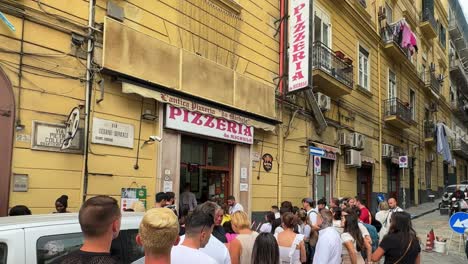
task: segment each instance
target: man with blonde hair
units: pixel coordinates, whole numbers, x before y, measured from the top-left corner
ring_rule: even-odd
[[[179,229],[178,220],[173,211],[167,208],[155,208],[146,212],[140,224],[139,232],[136,238],[137,245],[143,246],[145,253],[145,257],[134,262],[134,263],[159,264],[167,264],[171,263],[171,251],[173,246],[178,244],[179,240],[179,235],[178,237]]]

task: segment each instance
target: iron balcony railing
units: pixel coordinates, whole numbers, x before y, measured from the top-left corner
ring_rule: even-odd
[[[433,90],[436,94],[440,94],[441,83],[440,82],[437,78],[435,72],[431,71],[428,75],[428,78],[426,78],[426,86]]]
[[[458,137],[454,139],[453,138],[451,142],[452,148],[452,150],[460,153],[460,151],[463,155],[468,156],[468,145],[462,138]]]
[[[396,116],[409,123],[412,121],[412,116],[411,109],[407,104],[402,102],[400,99],[396,98],[392,98],[384,101],[385,115],[385,117]]]
[[[330,75],[342,83],[350,88],[353,88],[354,73],[352,64],[347,63],[342,59],[336,56],[334,51],[333,51],[328,47],[324,44],[320,42],[315,42],[313,45],[313,59],[312,63],[313,65],[313,69],[318,69],[322,70]]]
[[[396,34],[394,33],[399,31],[397,29],[398,23],[393,23],[395,24],[388,25],[382,28],[381,31],[381,37],[384,43],[387,44],[392,43],[396,45],[407,58],[410,58],[410,50],[407,48],[402,47],[401,44],[400,34]]]
[[[424,22],[429,22],[435,31],[437,31],[437,23],[434,17],[433,12],[428,8],[427,8],[422,12],[422,16],[421,21]]]
[[[425,120],[424,125],[424,130],[425,138],[433,138],[435,137],[435,133],[436,129],[435,124],[433,121],[429,120]]]

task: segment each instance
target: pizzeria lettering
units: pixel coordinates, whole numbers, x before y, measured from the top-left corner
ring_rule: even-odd
[[[239,142],[253,144],[253,128],[244,124],[239,123],[224,119],[214,117],[214,116],[204,114],[197,112],[193,112],[183,108],[179,108],[171,105],[167,105],[166,120],[166,127],[204,135],[216,137]]]
[[[291,54],[289,60],[289,91],[294,91],[308,86],[309,78],[308,74],[309,62],[309,9],[310,5],[307,0],[294,0],[291,4],[291,11],[290,35],[289,44],[291,48]]]

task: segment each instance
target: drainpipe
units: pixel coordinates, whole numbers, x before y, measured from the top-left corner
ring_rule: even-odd
[[[287,37],[287,25],[286,20],[287,16],[288,0],[280,0],[280,28],[279,51],[279,90],[280,96],[284,97],[284,93],[285,81],[284,75],[287,70],[286,59],[287,53],[286,51],[287,47],[286,43]],[[282,202],[282,188],[283,166],[284,137],[283,125],[282,127],[281,123],[278,128],[278,150],[277,161],[278,163],[277,202],[278,205]],[[278,117],[281,122],[283,118],[283,105],[281,100],[280,102],[279,113]]]
[[[380,43],[379,41],[378,48],[378,96],[379,118],[378,116],[379,124],[379,145],[378,149],[379,173],[379,191],[383,193],[383,188],[382,167],[382,116],[382,97],[381,76],[381,50]]]
[[[87,56],[86,69],[86,77],[85,100],[85,108],[84,149],[84,157],[83,172],[81,196],[83,202],[85,201],[87,196],[88,180],[88,159],[89,155],[88,148],[89,141],[90,119],[90,109],[92,88],[93,78],[92,70],[93,48],[94,48],[93,31],[95,19],[94,14],[95,0],[90,0],[89,3],[88,28]]]

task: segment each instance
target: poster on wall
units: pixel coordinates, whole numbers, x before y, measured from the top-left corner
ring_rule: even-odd
[[[146,200],[147,192],[146,188],[122,188],[121,191],[121,211],[125,211],[129,209],[133,209],[135,201],[136,202],[141,201],[146,209]]]

